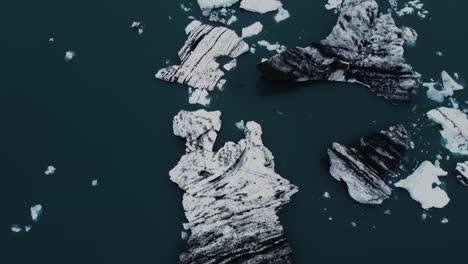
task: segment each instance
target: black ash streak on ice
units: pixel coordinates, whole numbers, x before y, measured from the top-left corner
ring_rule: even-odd
[[[304,48],[298,47],[289,49],[258,65],[258,69],[264,77],[277,80],[296,81],[323,80],[360,83],[368,87],[379,96],[383,97],[395,104],[412,101],[416,94],[416,88],[420,85],[419,76],[405,60],[403,56],[404,51],[403,46],[404,42],[403,33],[396,25],[390,14],[384,14],[380,12],[377,2],[373,0],[350,0],[344,2],[337,23],[332,32],[328,37],[320,42]]]
[[[279,209],[289,202],[291,196],[299,189],[274,171],[274,158],[271,152],[263,145],[261,137],[262,131],[260,125],[254,122],[248,122],[245,126],[245,138],[236,143],[228,142],[215,153],[212,149],[221,126],[220,111],[209,112],[200,110],[194,112],[182,111],[174,118],[173,126],[174,134],[186,139],[186,152],[175,167],[169,172],[171,180],[184,190],[183,205],[188,223],[183,225],[190,233],[186,248],[180,255],[180,263],[290,263],[292,251],[284,235],[282,227],[276,214]]]

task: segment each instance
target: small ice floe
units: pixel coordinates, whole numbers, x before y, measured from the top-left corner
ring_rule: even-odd
[[[20,225],[14,224],[11,226],[11,231],[15,233],[18,233],[23,231],[23,229]]]
[[[181,231],[181,239],[185,241],[185,240],[189,239],[187,238],[189,237],[187,232],[183,231]]]
[[[51,175],[55,173],[56,169],[54,166],[48,166],[45,172],[44,171],[45,175]]]
[[[355,228],[356,226],[357,228],[357,223],[355,222],[350,222],[351,226]]]
[[[430,161],[424,161],[413,173],[405,179],[396,183],[395,186],[406,189],[414,200],[418,201],[424,209],[433,208],[443,208],[449,203],[450,199],[445,191],[438,186],[442,184],[438,177],[446,176],[447,172],[438,167],[434,166]]]
[[[240,6],[243,9],[248,11],[255,12],[262,14],[273,11],[278,10],[281,6],[282,8],[282,4],[280,1],[276,0],[242,0]]]
[[[99,186],[99,184],[98,179],[93,179],[91,183],[92,186],[95,187]]]
[[[256,22],[251,25],[242,29],[242,38],[246,38],[257,35],[263,30],[263,26],[260,22]]]
[[[42,210],[43,211],[42,205],[38,204],[39,205],[32,206],[30,209],[32,221],[37,222],[42,214]]]
[[[278,13],[274,16],[274,20],[278,23],[287,19],[291,16],[290,15],[289,11],[283,8],[284,7],[279,7],[278,9]]]
[[[418,36],[417,32],[412,28],[408,27],[402,27],[401,29],[403,34],[403,38],[405,42],[406,45],[411,46],[415,46]]]
[[[458,175],[456,176],[459,183],[467,187],[468,187],[468,161],[464,161],[466,162],[458,163],[457,163],[455,171],[458,172]]]
[[[245,125],[244,120],[241,120],[237,122],[236,121],[235,125],[237,129],[244,131],[245,129]]]
[[[424,4],[419,0],[415,0],[409,1],[405,3],[404,4],[401,9],[399,9],[397,1],[393,0],[389,0],[390,4],[392,8],[398,16],[402,16],[414,14],[421,18],[426,18],[429,13],[425,8],[424,10]]]
[[[331,198],[330,194],[328,192],[324,192],[323,197],[327,199]]]
[[[24,227],[24,231],[27,232],[29,232],[32,228],[32,226],[30,225],[25,225]]]
[[[445,140],[445,146],[450,152],[461,155],[468,155],[468,119],[466,114],[459,110],[454,108],[440,107],[432,110],[427,113],[428,118],[434,122],[441,125],[443,129],[439,132]]]
[[[133,21],[131,25],[131,28],[137,31],[139,35],[143,34],[144,25],[140,22],[138,21]]]
[[[442,82],[442,86],[438,83],[434,82],[427,83],[423,83],[424,87],[428,88],[427,93],[427,97],[432,100],[441,103],[446,99],[444,98],[450,97],[454,95],[454,91],[456,91],[464,89],[464,87],[456,82],[446,71],[442,71],[441,76]]]
[[[50,42],[54,42],[55,41],[53,37],[50,37],[48,41]]]
[[[335,10],[339,11],[340,8],[343,2],[343,0],[328,0],[327,4],[325,4],[325,8],[328,10]]]
[[[66,51],[65,54],[64,60],[67,62],[71,61],[74,58],[76,54],[75,52],[70,50],[71,51]]]
[[[258,45],[264,47],[269,51],[275,51],[279,53],[283,51],[284,51],[285,47],[277,43],[272,44],[265,40],[261,40],[257,42]]]
[[[232,59],[231,61],[223,65],[223,68],[227,71],[229,71],[233,69],[237,66],[237,59]]]
[[[387,215],[391,215],[392,214],[390,209],[388,209],[384,211],[384,214]]]
[[[202,10],[218,8],[223,7],[228,7],[233,5],[239,1],[240,0],[197,0],[198,4]]]
[[[448,218],[444,217],[441,219],[441,223],[443,224],[447,224],[449,222]]]
[[[234,15],[232,15],[228,20],[226,23],[228,25],[230,25],[238,21],[238,18]]]
[[[250,47],[249,51],[250,51],[251,54],[255,54],[256,50],[256,48],[254,47]]]
[[[182,3],[180,5],[181,10],[185,12],[191,11],[191,8],[186,6]]]
[[[421,219],[424,221],[428,218],[428,214],[423,212],[421,215]]]
[[[192,104],[199,104],[205,106],[209,105],[211,100],[209,96],[209,94],[206,89],[193,88],[189,87],[189,103]]]
[[[436,51],[435,54],[440,57],[444,55],[443,54],[441,51]]]
[[[328,219],[329,221],[333,221],[333,217],[329,217]]]

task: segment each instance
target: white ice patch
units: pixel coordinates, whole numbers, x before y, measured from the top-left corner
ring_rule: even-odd
[[[444,217],[441,219],[441,223],[443,224],[447,224],[449,222],[448,218]]]
[[[94,187],[99,186],[99,183],[97,179],[93,179],[91,185]]]
[[[242,29],[242,38],[246,38],[257,35],[263,30],[263,26],[260,22],[256,22],[251,25]]]
[[[46,171],[44,172],[46,176],[47,175],[51,175],[55,173],[56,169],[54,166],[48,166]]]
[[[397,1],[393,0],[389,0],[390,4],[392,8],[398,16],[402,16],[414,14],[421,18],[426,18],[429,13],[425,8],[424,10],[424,4],[419,0],[415,0],[409,1],[403,4],[403,6],[399,9]]]
[[[238,18],[234,15],[232,15],[226,23],[228,25],[230,25],[238,21]]]
[[[182,11],[186,12],[191,11],[191,8],[186,6],[182,3],[181,5],[180,3],[180,9],[181,7]]]
[[[265,40],[261,40],[257,42],[258,45],[264,47],[269,51],[275,51],[279,53],[283,51],[284,51],[285,47],[277,43],[272,44]]]
[[[190,88],[189,86],[189,95],[190,95],[189,99],[189,103],[192,104],[199,104],[205,106],[209,105],[211,100],[209,94],[206,89]]]
[[[232,59],[231,61],[223,65],[223,68],[227,71],[229,71],[233,69],[237,66],[237,61],[236,59]]]
[[[327,4],[325,4],[325,8],[328,10],[339,9],[341,6],[343,2],[343,0],[328,0]]]
[[[395,186],[406,189],[414,200],[418,201],[424,209],[433,208],[443,208],[449,203],[450,199],[444,190],[439,187],[441,183],[438,177],[447,175],[448,173],[440,168],[435,166],[429,161],[424,161],[413,173],[405,179],[396,183]]]
[[[445,146],[447,149],[453,153],[463,155],[468,155],[468,119],[466,114],[459,110],[454,108],[440,107],[432,110],[427,113],[428,118],[436,123],[441,125],[443,129],[439,132],[446,141]]]
[[[74,58],[76,54],[75,52],[70,50],[71,51],[66,51],[65,54],[64,60],[67,62],[72,60]]]
[[[330,194],[328,192],[324,192],[323,197],[327,199],[331,198]]]
[[[273,11],[278,10],[281,6],[282,8],[282,4],[280,1],[276,0],[242,0],[240,7],[245,10],[262,14]]]
[[[31,216],[32,220],[36,222],[37,222],[42,214],[42,205],[38,204],[30,208]]]
[[[459,84],[445,71],[444,70],[441,74],[441,76],[444,88],[450,90],[454,91],[463,90],[464,88],[463,86]]]
[[[423,83],[424,87],[428,88],[426,93],[428,98],[434,101],[441,103],[446,99],[444,98],[450,97],[454,95],[454,91],[462,90],[464,87],[456,82],[446,71],[442,71],[441,76],[442,81],[442,85],[437,82]]]
[[[133,21],[131,25],[131,28],[137,31],[139,35],[143,34],[144,26],[141,22],[137,21]]]
[[[208,9],[212,9],[222,7],[227,7],[231,6],[239,1],[240,0],[197,0],[197,1],[199,5],[202,10]]]
[[[11,231],[15,233],[18,233],[23,231],[23,229],[20,225],[14,224],[11,226]]]
[[[415,46],[418,36],[417,32],[412,28],[408,27],[402,27],[401,29],[403,34],[403,38],[407,46]]]
[[[244,120],[240,120],[240,121],[235,123],[236,128],[242,131],[246,130],[245,129],[245,127]]]
[[[283,7],[279,7],[281,8],[278,8],[278,13],[274,16],[274,20],[278,23],[287,19],[291,16],[290,15],[289,11],[283,8]]]

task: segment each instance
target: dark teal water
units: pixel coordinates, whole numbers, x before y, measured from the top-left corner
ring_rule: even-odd
[[[184,152],[184,141],[172,135],[171,119],[180,109],[193,110],[200,108],[188,104],[187,87],[157,81],[153,76],[170,59],[172,63],[178,62],[176,54],[186,38],[183,29],[189,21],[186,16],[202,17],[194,1],[65,1],[49,0],[4,2],[2,6],[2,23],[0,97],[0,161],[2,166],[0,190],[0,263],[80,263],[175,263],[185,243],[179,238],[184,218],[181,204],[182,192],[169,180],[168,173]],[[451,157],[449,161],[442,161],[442,167],[450,173],[445,179],[447,191],[452,200],[445,209],[429,211],[433,218],[421,221],[422,208],[403,190],[395,190],[395,196],[380,206],[361,206],[350,199],[343,184],[329,177],[326,149],[334,141],[352,145],[363,135],[400,123],[410,126],[415,122],[420,129],[412,129],[416,148],[405,163],[409,169],[401,177],[409,175],[416,164],[427,159],[433,161],[439,152],[444,157],[449,154],[442,146],[437,127],[430,124],[422,114],[440,105],[427,100],[423,87],[417,99],[409,105],[395,107],[358,85],[317,82],[290,86],[280,85],[260,79],[255,69],[256,62],[273,55],[260,47],[256,54],[241,57],[235,70],[228,73],[224,91],[215,93],[208,110],[222,110],[223,127],[217,142],[218,148],[227,140],[239,140],[243,135],[233,124],[240,120],[255,120],[263,126],[265,143],[275,155],[278,173],[301,188],[290,204],[281,211],[281,219],[294,252],[295,263],[463,263],[465,256],[468,190],[456,183],[453,167],[464,157]],[[458,72],[462,81],[468,74],[465,29],[468,25],[465,12],[468,4],[453,0],[424,0],[431,17],[423,21],[415,16],[399,19],[397,24],[414,27],[419,34],[417,46],[406,50],[407,59],[426,80],[439,77],[441,71]],[[264,33],[248,41],[264,39],[290,46],[304,46],[325,37],[335,23],[336,15],[322,8],[326,1],[282,1],[293,17],[279,24],[274,23],[272,14],[260,15],[238,11],[239,21],[231,27],[237,30],[259,19],[265,26]],[[30,223],[29,206],[43,204],[44,214],[30,232],[16,234],[9,231],[12,224]],[[145,23],[144,34],[140,36],[129,29],[133,19]],[[66,50],[75,50],[78,56],[66,64],[62,58]],[[468,98],[465,90],[455,95],[463,109]],[[55,175],[45,176],[43,172],[50,163],[58,169]],[[192,12],[182,12],[180,3],[193,6]],[[93,188],[90,181],[98,177],[101,186]],[[450,219],[448,225],[439,224],[442,217]],[[331,199],[321,198],[326,190],[332,195]],[[439,50],[445,54],[441,58],[433,54]],[[350,221],[355,221],[359,227],[352,228]],[[391,215],[383,214],[386,209],[393,211]],[[47,42],[53,36],[56,42]]]

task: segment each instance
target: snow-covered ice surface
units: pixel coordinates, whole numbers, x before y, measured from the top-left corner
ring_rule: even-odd
[[[262,14],[269,12],[271,12],[277,10],[281,7],[282,7],[282,3],[280,1],[276,0],[242,0],[241,3],[240,7],[248,11],[255,12]]]
[[[412,174],[405,179],[395,183],[395,186],[406,189],[414,200],[418,201],[424,209],[435,208],[443,208],[449,203],[450,199],[445,191],[438,186],[442,184],[438,177],[445,176],[449,173],[436,166],[429,161],[424,161]]]
[[[205,9],[210,9],[222,7],[228,7],[233,5],[238,2],[240,1],[238,0],[197,0],[198,4],[202,10]]]
[[[242,38],[246,38],[257,35],[263,30],[263,26],[262,23],[258,22],[256,22],[251,25],[242,29]]]
[[[467,115],[461,111],[455,108],[439,107],[441,108],[434,109],[428,112],[427,115],[429,119],[442,126],[440,133],[445,140],[445,147],[453,153],[463,155],[468,155],[468,122]]]
[[[191,87],[212,91],[216,86],[219,80],[224,76],[224,72],[220,68],[220,64],[215,60],[219,57],[227,56],[232,58],[236,58],[241,55],[249,51],[249,46],[233,31],[224,27],[215,27],[203,24],[200,21],[194,20],[186,27],[185,31],[188,36],[187,40],[179,53],[181,64],[167,67],[160,70],[156,73],[156,78],[170,82],[176,82],[187,85]]]
[[[38,204],[39,205],[32,206],[30,209],[32,221],[37,222],[42,214],[42,210],[43,211],[42,205]]]

